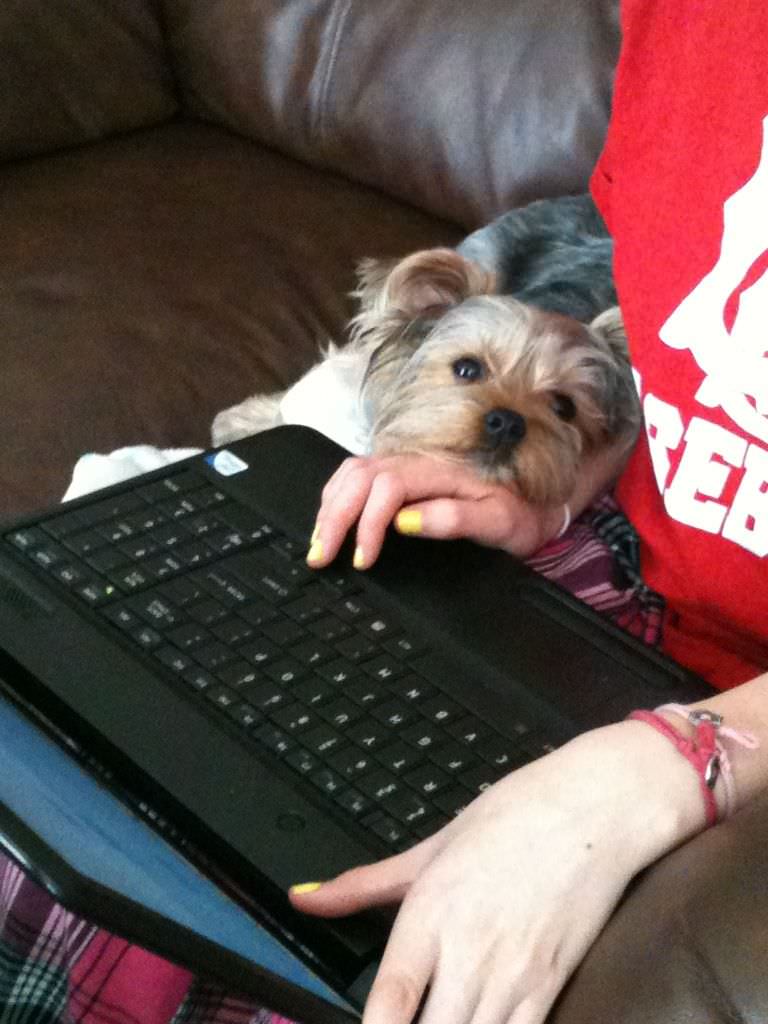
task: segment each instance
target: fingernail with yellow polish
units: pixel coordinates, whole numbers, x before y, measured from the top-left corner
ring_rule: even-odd
[[[361,547],[357,546],[355,549],[353,557],[353,567],[356,569],[364,569],[366,565],[365,555]]]
[[[398,513],[395,519],[395,526],[400,533],[408,535],[416,535],[421,533],[422,529],[422,513],[417,510],[403,510]]]
[[[307,563],[313,563],[321,561],[323,556],[323,549],[322,542],[318,539],[313,539],[306,557]]]
[[[315,524],[310,540],[310,545],[314,544],[319,538],[319,525]]]
[[[291,893],[298,895],[309,893],[316,891],[320,888],[322,883],[318,882],[308,882],[294,885],[291,888]]]

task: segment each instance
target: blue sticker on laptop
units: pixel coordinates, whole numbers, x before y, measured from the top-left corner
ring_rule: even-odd
[[[223,449],[216,452],[207,453],[204,457],[205,462],[221,475],[227,477],[234,475],[248,469],[249,465],[237,455],[226,449]]]

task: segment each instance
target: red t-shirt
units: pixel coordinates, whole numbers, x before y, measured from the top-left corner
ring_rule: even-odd
[[[645,431],[618,488],[619,499],[640,534],[643,578],[664,595],[670,608],[663,641],[668,652],[721,687],[736,685],[768,669],[768,340],[768,8],[754,0],[725,5],[719,0],[625,0],[622,15],[623,43],[615,89],[613,116],[605,148],[592,180],[593,193],[615,239],[615,274],[644,411]]]

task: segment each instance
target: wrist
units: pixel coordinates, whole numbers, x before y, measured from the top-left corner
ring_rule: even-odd
[[[667,740],[642,722],[626,720],[577,737],[575,744],[595,736],[603,755],[594,759],[594,771],[600,773],[601,779],[611,779],[613,821],[622,823],[624,830],[622,849],[628,873],[634,874],[705,827],[705,816],[698,779],[691,766]]]

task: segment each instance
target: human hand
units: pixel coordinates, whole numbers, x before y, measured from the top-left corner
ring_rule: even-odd
[[[519,557],[527,557],[557,533],[563,521],[563,507],[534,507],[509,488],[484,481],[467,467],[434,456],[405,454],[385,457],[347,458],[325,486],[307,561],[314,567],[325,566],[334,559],[347,533],[358,519],[354,564],[357,569],[369,568],[379,555],[387,528],[391,522],[402,533],[437,539],[465,538],[487,546],[497,547]]]
[[[551,754],[515,772],[485,792],[440,832],[400,855],[346,872],[313,891],[290,893],[293,904],[302,911],[332,918],[381,904],[402,903],[364,1013],[363,1024],[410,1024],[428,991],[419,1024],[542,1024],[559,992],[604,925],[630,879],[639,870],[703,826],[703,815],[697,781],[685,760],[666,741],[639,722],[626,722],[587,733]]]

